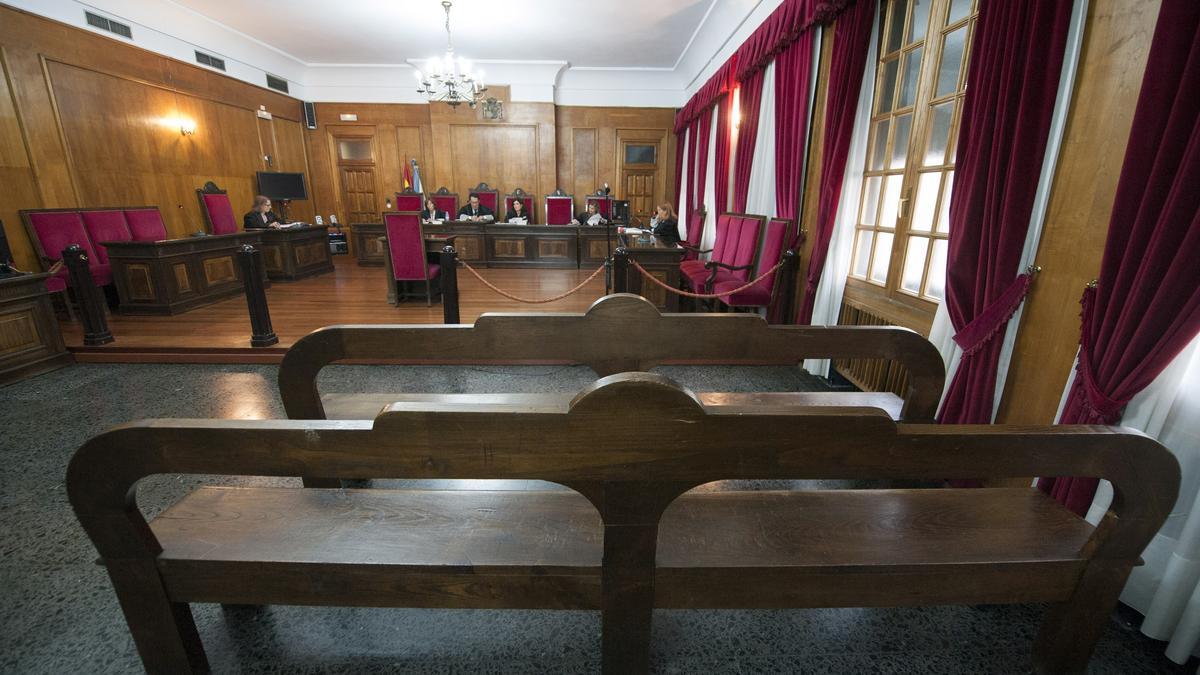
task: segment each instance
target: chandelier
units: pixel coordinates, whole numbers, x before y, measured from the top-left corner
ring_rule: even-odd
[[[447,35],[447,48],[444,58],[432,57],[426,63],[426,73],[416,70],[415,75],[419,85],[417,92],[426,96],[431,103],[440,101],[455,107],[465,102],[473,110],[488,89],[484,84],[482,71],[471,72],[469,60],[461,57],[455,58],[450,29],[450,11],[452,3],[447,0],[443,0],[442,5],[446,14],[445,28]]]

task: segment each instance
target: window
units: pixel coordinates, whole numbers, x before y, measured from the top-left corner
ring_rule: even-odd
[[[937,304],[943,298],[947,247],[949,198],[953,181],[955,148],[965,87],[966,64],[977,13],[976,0],[887,0],[880,42],[868,149],[847,294],[870,304],[885,318],[917,330],[927,329]]]
[[[651,165],[656,163],[656,145],[641,145],[627,144],[625,147],[625,164],[649,164]]]
[[[339,160],[354,162],[369,162],[373,161],[372,143],[370,139],[337,139],[337,147]]]

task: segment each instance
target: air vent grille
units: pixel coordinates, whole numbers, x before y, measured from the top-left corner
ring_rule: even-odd
[[[195,58],[198,63],[223,71],[227,70],[223,59],[199,51],[195,51]]]
[[[288,82],[284,79],[267,73],[266,78],[267,86],[278,91],[285,93],[289,93]]]
[[[113,33],[132,40],[132,34],[130,26],[102,16],[89,12],[85,12],[85,16],[87,24],[105,31]]]

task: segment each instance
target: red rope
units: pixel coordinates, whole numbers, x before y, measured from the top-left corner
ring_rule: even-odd
[[[630,263],[646,277],[659,286],[670,292],[683,296],[700,299],[713,299],[731,295],[747,290],[777,271],[787,262],[783,259],[772,268],[766,272],[742,286],[725,292],[710,294],[702,294],[685,291],[674,288],[647,272],[636,260],[630,259]]]
[[[549,298],[539,299],[531,299],[519,297],[509,293],[497,287],[488,281],[466,262],[460,260],[459,262],[482,283],[487,287],[497,293],[509,299],[519,302],[529,304],[542,304],[556,301],[562,299],[579,291],[596,277],[606,267],[602,264],[586,279],[575,287],[561,294]]]

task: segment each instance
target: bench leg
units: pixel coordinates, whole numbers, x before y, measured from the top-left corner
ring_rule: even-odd
[[[602,673],[607,675],[648,673],[654,594],[655,547],[657,538],[657,524],[649,525],[624,525],[606,526],[605,531],[602,613]]]
[[[1033,662],[1036,673],[1084,673],[1097,641],[1108,623],[1131,569],[1131,564],[1101,561],[1095,561],[1088,565],[1069,599],[1061,603],[1051,605],[1034,644]]]
[[[148,673],[204,673],[210,670],[188,603],[170,602],[159,576],[156,563],[153,559],[106,561],[106,566],[139,654]]]

